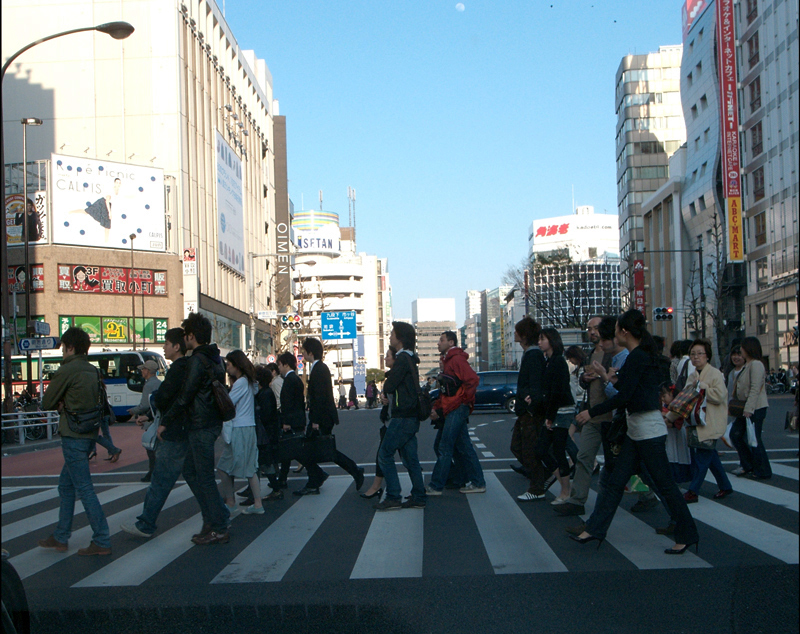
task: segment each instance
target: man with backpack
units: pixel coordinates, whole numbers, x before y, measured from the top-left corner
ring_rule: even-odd
[[[221,498],[215,479],[214,450],[215,443],[222,430],[223,418],[212,389],[212,384],[215,380],[224,384],[225,374],[218,347],[211,343],[212,325],[205,316],[191,312],[182,324],[186,348],[192,352],[189,358],[183,387],[173,405],[162,418],[162,424],[169,428],[175,418],[186,416],[188,448],[183,467],[183,475],[199,505],[203,516],[203,526],[200,532],[192,537],[193,544],[201,545],[229,542],[228,521],[231,514]]]
[[[462,493],[482,493],[486,491],[483,472],[475,450],[469,438],[468,427],[468,418],[474,404],[479,378],[468,362],[468,354],[457,345],[457,334],[452,331],[445,331],[440,337],[438,349],[442,356],[442,375],[453,378],[455,392],[451,395],[446,395],[443,391],[433,405],[431,420],[436,421],[443,418],[444,422],[438,447],[437,459],[430,482],[426,490],[427,495],[440,496],[446,484],[456,446],[463,460],[464,475],[469,481],[458,490]]]
[[[403,508],[424,508],[426,504],[426,494],[422,472],[418,457],[416,435],[419,430],[420,421],[419,378],[418,371],[419,357],[414,353],[416,334],[413,326],[403,322],[393,322],[393,328],[390,334],[390,345],[397,350],[394,364],[388,373],[381,397],[382,403],[390,406],[390,420],[379,450],[378,462],[383,472],[386,486],[386,495],[383,501],[373,507],[379,511],[397,510]],[[399,452],[403,463],[409,474],[412,483],[411,496],[406,502],[402,502],[402,492],[394,458],[395,452]]]

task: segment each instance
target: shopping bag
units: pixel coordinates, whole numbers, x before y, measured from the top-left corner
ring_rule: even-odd
[[[698,393],[698,397],[695,401],[690,415],[686,422],[687,426],[692,427],[701,426],[705,426],[706,422],[705,420],[706,416],[706,405],[705,390],[700,390]]]
[[[639,475],[633,475],[630,479],[625,488],[625,493],[639,493],[648,492],[650,489],[641,479]]]
[[[730,433],[733,425],[733,422],[728,423],[728,424],[725,432],[721,439],[725,445],[729,448],[733,449],[734,447],[730,437]]]
[[[750,418],[746,418],[746,423],[747,443],[749,447],[754,448],[758,446],[756,435],[755,427],[753,423]]]
[[[680,417],[685,419],[689,425],[689,418],[694,408],[696,403],[700,397],[700,392],[696,389],[696,385],[691,385],[684,388],[669,404],[669,409]]]

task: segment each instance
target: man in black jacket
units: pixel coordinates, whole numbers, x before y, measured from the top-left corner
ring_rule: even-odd
[[[306,423],[304,388],[302,380],[296,373],[296,359],[292,353],[284,352],[278,356],[277,361],[278,370],[283,380],[283,384],[280,393],[280,408],[279,419],[283,433],[290,433],[301,434],[305,431]],[[291,460],[281,462],[277,485],[282,489],[287,488],[287,479]]]
[[[312,436],[316,434],[331,435],[334,426],[338,424],[338,415],[333,395],[332,378],[327,365],[322,362],[323,348],[320,339],[308,337],[304,340],[302,345],[307,362],[311,363],[308,384],[307,397],[309,409],[309,424],[306,436]],[[310,494],[319,494],[319,488],[327,477],[323,470],[314,462],[306,461],[305,466],[310,477],[302,489],[294,492],[295,497]],[[333,462],[350,474],[355,480],[357,492],[364,482],[364,469],[358,467],[354,461],[340,452],[336,450]]]
[[[158,441],[155,448],[155,459],[150,486],[147,491],[142,512],[135,524],[121,524],[120,528],[125,532],[141,537],[151,537],[157,529],[156,521],[170,493],[182,471],[188,446],[185,416],[180,411],[168,420],[169,426],[160,423],[157,432]],[[172,328],[165,333],[164,356],[171,364],[163,382],[154,394],[152,400],[156,410],[162,413],[167,412],[180,392],[187,376],[188,360],[185,356],[186,348],[183,328]]]
[[[192,539],[193,543],[200,545],[229,542],[228,523],[230,514],[221,497],[215,481],[214,445],[222,430],[222,418],[212,390],[212,381],[217,380],[224,384],[225,374],[217,345],[211,343],[212,325],[205,316],[192,312],[182,324],[185,334],[184,339],[187,349],[193,351],[188,360],[187,374],[180,393],[162,419],[162,424],[169,429],[182,416],[186,417],[188,448],[183,468],[183,475],[199,504],[203,518],[203,528]]]

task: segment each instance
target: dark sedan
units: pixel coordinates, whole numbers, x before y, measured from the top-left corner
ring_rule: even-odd
[[[514,412],[518,375],[518,371],[488,371],[477,373],[480,381],[476,391],[475,408],[483,409],[505,408],[510,414]],[[431,391],[432,398],[437,398],[439,392],[437,388]]]

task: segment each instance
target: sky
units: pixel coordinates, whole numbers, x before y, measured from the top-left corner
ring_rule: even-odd
[[[357,250],[388,258],[394,318],[410,318],[413,299],[455,297],[458,326],[463,325],[465,291],[497,288],[505,271],[526,257],[528,230],[533,220],[572,213],[573,189],[575,205],[592,205],[597,213],[616,213],[615,124],[614,88],[616,71],[623,56],[644,53],[681,42],[681,2],[657,0],[501,0],[351,0],[342,3],[325,0],[225,0],[225,16],[241,48],[253,50],[270,68],[275,96],[287,121],[289,193],[296,209],[319,209],[319,190],[323,191],[323,209],[339,213],[341,227],[348,224],[348,187],[355,188]]]

